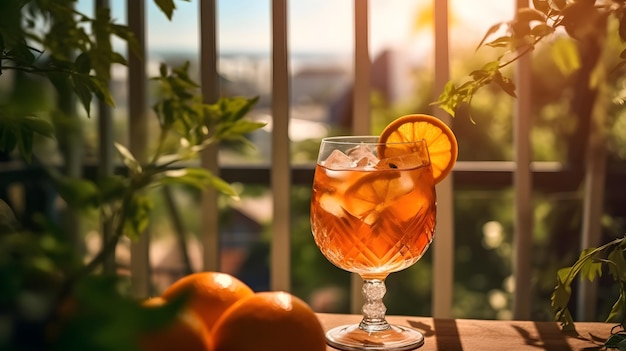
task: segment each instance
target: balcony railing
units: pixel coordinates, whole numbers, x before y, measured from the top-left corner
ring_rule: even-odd
[[[452,317],[452,298],[454,275],[454,230],[453,195],[455,186],[507,187],[512,185],[515,190],[515,214],[513,275],[515,283],[514,318],[527,320],[530,316],[531,257],[533,212],[531,193],[533,189],[555,190],[554,183],[563,189],[576,189],[583,175],[586,181],[585,214],[582,246],[597,245],[600,228],[600,212],[605,176],[604,172],[589,171],[585,174],[565,168],[555,163],[531,163],[530,142],[530,69],[529,58],[524,58],[516,64],[518,95],[514,117],[514,162],[458,162],[451,176],[437,185],[438,199],[437,235],[432,248],[433,257],[432,316],[439,318]],[[216,149],[207,150],[201,157],[202,164],[228,181],[269,185],[273,194],[273,234],[271,246],[270,288],[276,290],[290,290],[290,217],[290,189],[292,184],[312,184],[312,166],[293,165],[289,155],[290,91],[288,11],[289,0],[271,0],[272,44],[271,52],[272,74],[272,137],[271,166],[219,167]],[[369,42],[369,9],[367,0],[354,0],[354,76],[352,134],[369,134],[371,130],[370,122],[371,66]],[[198,2],[200,43],[201,81],[203,97],[208,104],[219,99],[219,90],[216,0],[202,0]],[[145,155],[147,139],[145,134],[147,119],[146,62],[129,53],[128,87],[130,148],[134,155]],[[450,79],[448,29],[448,0],[435,0],[434,5],[434,59],[435,93],[442,91],[444,85]],[[219,270],[219,243],[217,193],[208,189],[202,196],[202,223],[203,269],[208,270]],[[146,235],[131,246],[131,270],[134,293],[140,296],[148,295],[150,286],[149,247]],[[128,22],[144,52],[146,48],[146,17],[145,0],[126,1]],[[111,155],[106,151],[113,149],[106,105],[99,109],[101,153],[98,166],[99,172],[114,172],[110,163]],[[594,299],[594,286],[582,286],[580,310],[583,316],[594,316],[593,305],[585,302]],[[2,173],[2,182],[18,181],[25,171],[7,164]],[[360,307],[360,277],[352,280],[352,308],[355,313]],[[451,119],[438,110],[432,110],[433,114],[449,123]],[[518,0],[517,7],[528,7],[528,1]],[[108,0],[98,0],[96,6],[108,6]]]
[[[513,309],[515,319],[526,319],[530,318],[531,254],[533,213],[531,196],[534,178],[561,174],[560,170],[530,163],[530,70],[529,57],[518,61],[516,70],[518,95],[514,117],[514,162],[498,163],[459,163],[451,176],[437,186],[438,198],[437,238],[432,248],[434,273],[432,315],[436,317],[451,317],[452,304],[454,241],[454,219],[452,196],[457,179],[470,178],[475,174],[512,184],[515,190],[515,214],[513,274],[515,278],[515,295]],[[272,126],[271,170],[251,167],[245,170],[221,168],[217,161],[217,150],[208,150],[202,157],[202,164],[215,172],[220,172],[228,180],[246,180],[244,175],[269,183],[273,194],[273,206],[270,287],[277,290],[290,290],[290,185],[295,182],[311,183],[312,169],[291,166],[289,151],[290,92],[288,12],[288,0],[271,0]],[[354,0],[354,78],[352,132],[358,134],[370,134],[370,98],[369,15],[368,0]],[[199,2],[201,82],[203,95],[206,103],[216,102],[219,97],[219,90],[216,0],[203,0]],[[131,56],[129,63],[129,115],[130,149],[137,155],[141,155],[146,145],[144,130],[147,114],[146,110],[145,63]],[[202,226],[203,264],[205,270],[219,270],[219,241],[216,192],[208,190],[202,197]],[[448,0],[434,2],[435,67],[434,92],[440,92],[450,76],[448,41]],[[144,235],[140,241],[132,245],[131,267],[133,286],[137,295],[147,295],[149,290],[149,252],[147,239]],[[127,1],[128,23],[145,49],[145,9],[144,0]],[[583,243],[592,245],[599,239],[591,233],[599,233],[599,212],[590,210],[587,214]],[[588,177],[589,195],[585,198],[589,208],[596,208],[603,195],[598,190],[603,174],[593,174]],[[360,278],[354,278],[352,285],[352,309],[356,312],[360,307]],[[449,123],[449,118],[439,111],[432,112]],[[528,7],[528,1],[518,0],[517,7]],[[593,288],[580,295],[593,298]]]

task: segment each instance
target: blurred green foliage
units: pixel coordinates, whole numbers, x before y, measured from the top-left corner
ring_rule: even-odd
[[[150,192],[159,187],[182,186],[203,189],[211,187],[230,197],[237,197],[238,193],[222,179],[205,168],[191,167],[183,162],[196,160],[205,148],[223,141],[251,145],[244,136],[265,124],[246,120],[246,113],[257,103],[257,98],[234,97],[221,99],[213,104],[202,103],[198,85],[188,74],[188,63],[174,69],[162,64],[158,76],[153,78],[159,94],[152,108],[159,127],[155,150],[145,162],[120,143],[114,145],[125,170],[119,174],[88,179],[69,176],[50,164],[38,162],[67,206],[88,216],[97,210],[101,220],[112,224],[113,232],[94,256],[86,261],[68,235],[53,218],[38,214],[33,219],[34,225],[24,226],[6,202],[0,200],[0,317],[0,349],[9,351],[38,350],[135,350],[141,333],[165,327],[175,317],[184,302],[183,298],[161,308],[145,309],[131,296],[128,279],[115,275],[99,274],[101,264],[114,254],[118,243],[124,235],[135,241],[143,234],[150,220],[153,203]],[[32,162],[34,140],[39,136],[59,141],[65,137],[64,128],[54,129],[49,117],[59,113],[53,103],[32,104],[54,87],[58,94],[67,94],[67,86],[89,116],[93,96],[113,107],[115,105],[107,86],[111,64],[126,64],[126,58],[112,50],[111,40],[115,37],[126,41],[132,49],[137,46],[129,28],[112,22],[108,8],[98,8],[94,18],[73,10],[74,1],[10,1],[0,2],[0,73],[14,71],[16,78],[12,96],[0,103],[0,152],[11,154],[15,149],[23,159]],[[176,7],[173,0],[157,0],[157,4],[169,18]]]

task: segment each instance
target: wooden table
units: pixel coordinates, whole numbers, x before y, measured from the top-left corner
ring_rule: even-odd
[[[423,351],[513,351],[538,350],[557,351],[586,351],[601,350],[601,345],[610,335],[613,324],[594,322],[579,322],[575,324],[577,332],[569,333],[561,331],[559,324],[550,322],[516,321],[475,320],[465,319],[437,319],[426,317],[396,316],[388,316],[387,320],[392,323],[413,327],[425,335],[425,344],[416,350]],[[343,314],[320,314],[319,319],[326,330],[339,325],[356,323],[360,322],[360,316]],[[327,351],[337,351],[333,348],[327,347]]]

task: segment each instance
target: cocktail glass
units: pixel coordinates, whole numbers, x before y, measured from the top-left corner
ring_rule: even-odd
[[[386,308],[382,299],[386,292],[385,279],[390,273],[402,270],[416,263],[423,255],[432,241],[434,235],[436,212],[436,192],[426,141],[418,141],[394,143],[378,143],[378,136],[325,137],[321,143],[314,177],[311,204],[311,225],[315,242],[325,257],[336,266],[347,271],[359,274],[363,280],[364,304],[362,310],[362,319],[359,324],[339,326],[328,331],[326,335],[328,345],[343,350],[411,350],[423,345],[424,337],[419,331],[407,327],[389,324],[385,318]]]

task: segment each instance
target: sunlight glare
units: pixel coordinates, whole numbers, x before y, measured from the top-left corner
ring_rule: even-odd
[[[227,274],[217,274],[215,275],[214,276],[214,280],[219,286],[223,288],[227,288],[233,286],[234,282],[232,276],[231,276]]]
[[[283,310],[288,311],[293,310],[292,297],[289,293],[283,292],[278,292],[276,296],[275,300],[277,303]]]

